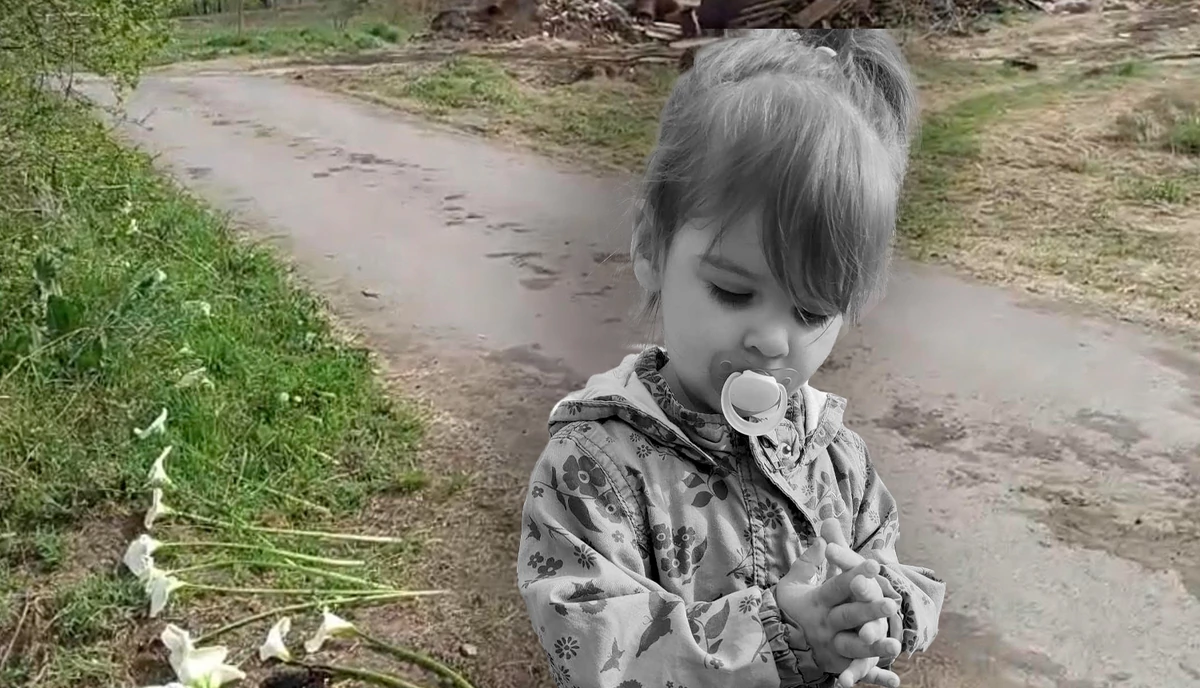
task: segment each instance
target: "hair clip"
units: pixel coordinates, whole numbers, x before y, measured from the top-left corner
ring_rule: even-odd
[[[837,52],[833,49],[827,46],[820,46],[815,49],[819,52],[825,53],[831,57],[837,57]]]

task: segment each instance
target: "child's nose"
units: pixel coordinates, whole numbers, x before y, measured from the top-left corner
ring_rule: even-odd
[[[765,359],[771,360],[785,357],[789,354],[788,345],[788,331],[786,327],[772,323],[767,323],[751,329],[747,332],[744,342],[745,347]]]

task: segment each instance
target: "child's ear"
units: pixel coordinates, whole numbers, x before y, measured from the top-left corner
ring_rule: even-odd
[[[636,228],[631,241],[630,254],[633,264],[635,277],[642,289],[651,294],[656,293],[661,290],[661,280],[659,271],[653,262],[646,255],[640,244],[641,232]]]
[[[633,253],[633,260],[634,273],[637,280],[642,289],[649,293],[658,293],[661,289],[661,273],[652,261],[645,256],[639,253]]]

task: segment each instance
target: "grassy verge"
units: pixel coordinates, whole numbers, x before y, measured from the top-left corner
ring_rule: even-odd
[[[942,260],[987,279],[1019,285],[1032,292],[1097,305],[1135,319],[1164,324],[1194,335],[1200,328],[1200,216],[1190,202],[1200,190],[1200,163],[1196,148],[1200,78],[1131,61],[1097,73],[1066,75],[1061,81],[1030,80],[1003,92],[970,96],[929,117],[916,157],[900,235],[907,254],[921,260]]]
[[[392,489],[418,489],[423,482],[412,458],[422,427],[412,410],[389,400],[376,381],[368,353],[338,338],[317,299],[290,283],[288,270],[265,250],[239,242],[221,218],[155,173],[148,158],[120,147],[81,110],[48,101],[39,117],[15,132],[3,151],[10,163],[0,170],[0,226],[5,227],[0,262],[0,658],[0,685],[76,686],[165,684],[161,675],[141,675],[128,659],[145,640],[145,594],[118,562],[150,502],[145,482],[154,458],[171,445],[169,505],[235,523],[215,533],[168,519],[154,528],[154,537],[166,541],[204,538],[260,544],[267,539],[238,525],[246,522],[313,529],[366,529],[359,516],[374,496]],[[393,544],[369,549],[272,535],[278,546],[311,554],[364,557],[370,564],[349,573],[397,583],[420,543]],[[184,576],[189,581],[225,585],[264,584],[301,588],[338,585],[299,571],[267,571],[253,554],[233,556],[244,563]],[[169,607],[164,617],[201,633],[234,616],[289,601],[192,595],[190,604]],[[172,569],[214,561],[214,552],[182,550],[159,559]],[[150,424],[163,408],[170,410],[164,433],[139,440],[133,430]]]
[[[1169,68],[1131,61],[1099,68],[1083,65],[1028,72],[1002,64],[938,59],[915,61],[927,112],[922,136],[914,150],[899,233],[900,248],[912,259],[944,262],[994,281],[1018,283],[1032,291],[1068,296],[1192,328],[1200,326],[1200,281],[1192,279],[1200,246],[1200,230],[1186,208],[1198,192],[1197,151],[1196,79],[1175,77]],[[307,82],[344,91],[492,136],[521,141],[536,149],[627,171],[637,171],[654,142],[658,113],[674,79],[671,69],[651,68],[613,78],[573,79],[571,69],[461,57],[439,64],[414,64],[349,74],[310,74]],[[1105,104],[1115,95],[1142,93],[1146,98],[1115,113]],[[1033,126],[1047,113],[1057,113],[1057,128]],[[1017,157],[1003,154],[1020,141],[1029,149]],[[1060,199],[1031,198],[1052,187]],[[1007,137],[1014,127],[1026,127],[1014,140]]]
[[[269,16],[247,23],[240,32],[229,16],[181,19],[176,21],[169,41],[156,61],[161,64],[185,61],[199,61],[234,56],[278,57],[283,56],[311,56],[327,54],[350,54],[389,49],[405,43],[423,24],[420,16],[415,14],[392,14],[386,17],[367,15],[356,17],[343,24],[321,14],[308,13],[284,20]]]
[[[536,74],[518,67],[509,70],[492,60],[463,56],[440,64],[418,65],[333,77],[315,73],[309,77],[311,81],[380,100],[443,122],[464,126],[493,136],[516,139],[546,153],[562,153],[596,165],[634,170],[654,142],[659,111],[674,79],[673,71],[665,68],[645,69],[624,78],[599,77],[567,83],[569,74]]]

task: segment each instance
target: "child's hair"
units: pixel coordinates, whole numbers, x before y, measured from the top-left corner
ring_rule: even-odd
[[[662,112],[656,147],[648,160],[635,222],[635,251],[661,269],[674,233],[689,219],[710,218],[719,223],[717,236],[746,213],[760,213],[764,249],[773,275],[805,310],[826,314],[841,313],[853,322],[883,288],[910,143],[917,129],[917,97],[908,66],[896,42],[883,30],[769,30],[721,40],[698,51],[693,67],[678,78]],[[647,294],[645,316],[657,315],[659,295]]]

